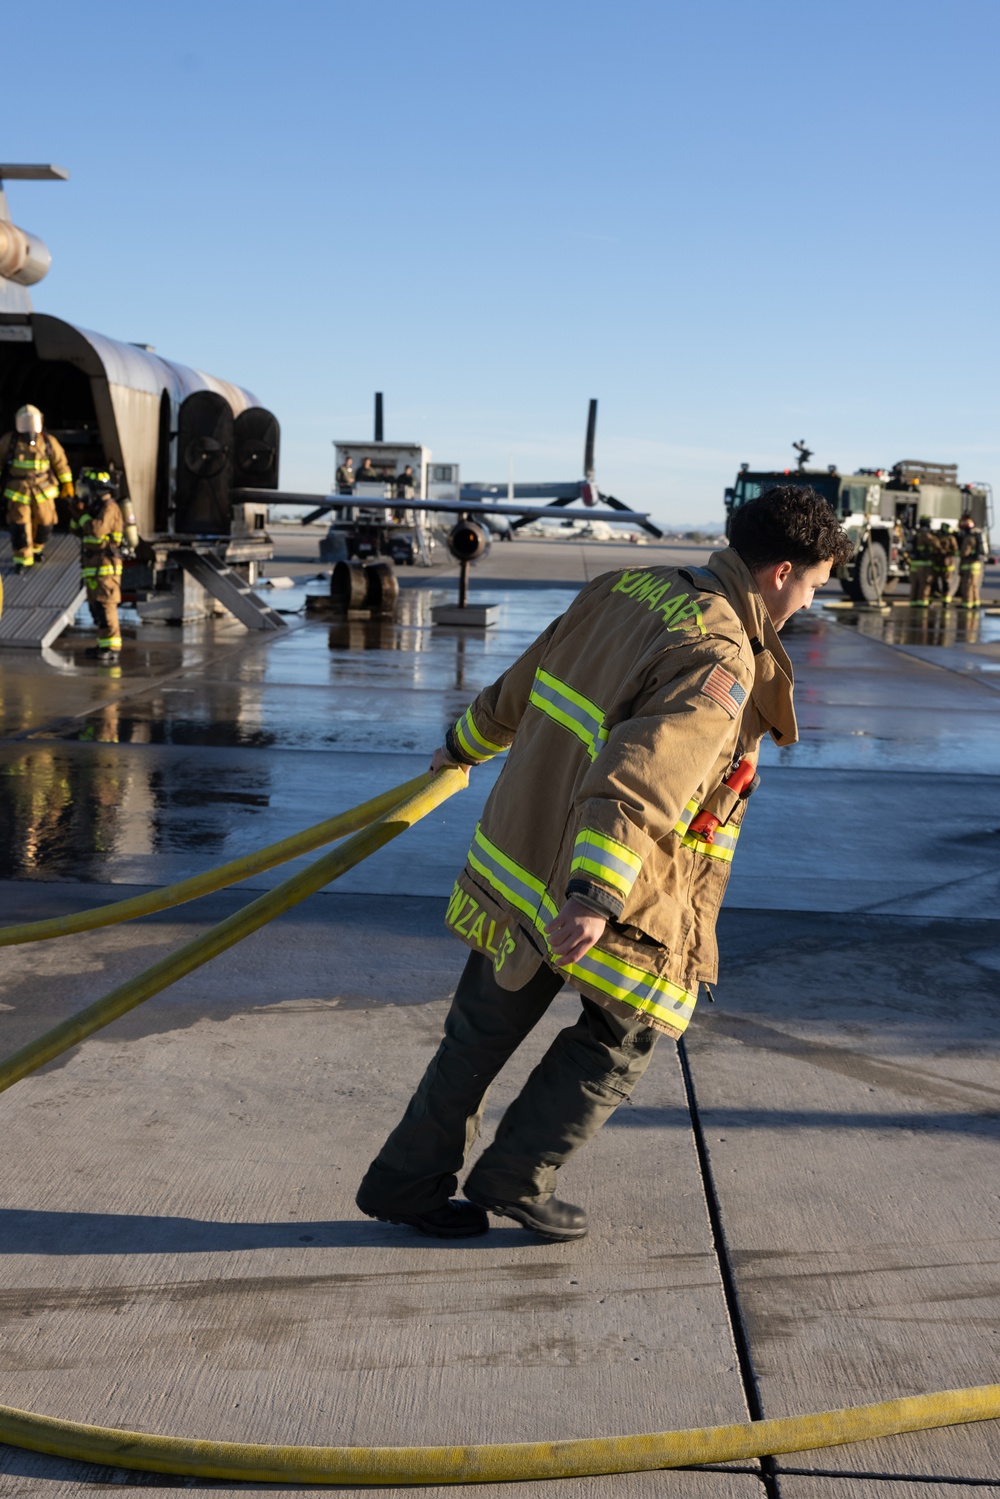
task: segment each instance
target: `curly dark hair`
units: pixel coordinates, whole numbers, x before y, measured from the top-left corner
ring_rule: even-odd
[[[734,511],[730,525],[729,542],[751,571],[788,560],[798,572],[825,561],[831,561],[835,567],[847,563],[853,554],[853,546],[829,503],[813,488],[779,484]]]

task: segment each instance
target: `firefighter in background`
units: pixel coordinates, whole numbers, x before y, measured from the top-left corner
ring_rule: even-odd
[[[959,548],[957,539],[947,522],[943,520],[937,534],[938,555],[935,559],[933,578],[933,592],[940,596],[943,604],[950,604],[955,578],[956,564]]]
[[[986,553],[986,547],[982,531],[976,527],[972,513],[964,512],[959,523],[959,583],[958,596],[959,608],[974,609],[981,607],[981,586]]]
[[[44,431],[42,413],[34,405],[25,405],[16,412],[14,431],[0,439],[0,460],[7,521],[11,537],[15,572],[20,573],[43,560],[45,545],[57,520],[56,497],[71,499],[74,494],[72,475],[63,447],[52,435]]]
[[[108,472],[85,468],[81,474],[77,504],[70,526],[80,536],[82,572],[90,613],[97,629],[97,643],[85,653],[102,664],[115,665],[120,661],[121,639],[118,609],[121,599],[122,545],[125,522],[117,500],[117,485]]]
[[[910,549],[910,562],[911,606],[928,608],[938,550],[937,538],[930,528],[930,516],[921,516]]]

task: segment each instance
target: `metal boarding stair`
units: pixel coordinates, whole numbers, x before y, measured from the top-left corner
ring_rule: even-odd
[[[54,534],[46,545],[44,562],[23,571],[14,571],[10,537],[4,532],[0,536],[0,574],[3,584],[3,607],[0,616],[0,648],[43,649],[49,646],[73,620],[86,595],[81,578],[80,543],[76,537],[63,533]]]
[[[249,629],[262,630],[283,630],[289,628],[284,618],[261,599],[236,571],[211,554],[203,553],[191,548],[184,547],[175,549],[173,554],[182,567],[191,577]]]

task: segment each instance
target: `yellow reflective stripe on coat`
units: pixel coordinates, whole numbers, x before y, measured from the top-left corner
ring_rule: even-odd
[[[11,470],[23,472],[46,472],[53,466],[47,458],[37,459],[13,459],[10,465]]]
[[[517,909],[531,918],[536,925],[543,925],[557,914],[557,909],[549,896],[544,882],[519,865],[488,839],[478,825],[467,857],[470,865],[480,873],[495,890]],[[540,924],[537,919],[541,910],[545,913]]]
[[[739,827],[718,828],[711,843],[688,833],[681,839],[684,846],[702,855],[726,863],[732,862],[739,831]]]
[[[594,760],[607,740],[609,731],[604,727],[604,709],[549,673],[539,668],[536,674],[529,697],[530,703],[577,737],[586,747],[589,757]]]
[[[12,488],[4,489],[4,498],[15,504],[29,504],[46,500],[54,500],[59,495],[58,485],[48,485],[38,491],[30,490],[19,490]]]
[[[507,746],[497,745],[488,740],[478,729],[472,716],[471,710],[467,710],[457,722],[454,729],[455,735],[464,752],[477,762],[482,762],[506,750]]]
[[[589,828],[585,828],[576,839],[570,873],[580,870],[597,878],[617,891],[626,899],[642,866],[642,859],[626,846]]]
[[[728,863],[732,861],[740,830],[739,825],[727,824],[717,829],[711,843],[688,832],[690,825],[701,809],[699,803],[692,798],[686,805],[673,830],[681,839],[683,845],[704,856]]]
[[[700,805],[693,797],[686,804],[677,823],[672,831],[683,837],[694,818],[701,809]]]
[[[559,969],[608,995],[681,1030],[686,1026],[696,1002],[696,996],[673,982],[594,947],[576,963],[559,965]],[[525,869],[493,843],[477,827],[467,860],[508,903],[529,917],[551,956],[551,949],[543,928],[557,913],[557,907],[542,881]]]
[[[696,996],[671,981],[641,969],[607,953],[595,945],[577,962],[559,966],[562,970],[615,998],[682,1030],[686,1027],[696,1004]]]

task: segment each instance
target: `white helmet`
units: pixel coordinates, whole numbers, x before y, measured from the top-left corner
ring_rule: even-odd
[[[17,411],[15,419],[15,426],[18,433],[37,435],[41,433],[43,425],[43,419],[42,414],[38,408],[32,405],[25,405]]]

